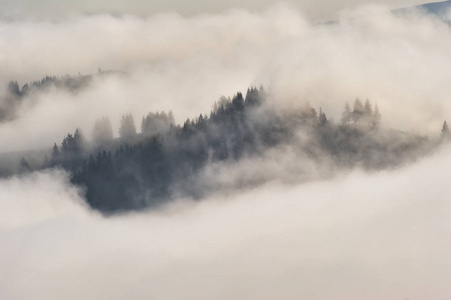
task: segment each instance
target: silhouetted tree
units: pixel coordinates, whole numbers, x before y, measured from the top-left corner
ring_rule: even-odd
[[[56,144],[53,148],[51,164],[58,162],[61,166],[72,173],[72,182],[85,188],[87,201],[90,206],[105,213],[112,213],[156,206],[176,198],[177,194],[198,199],[208,192],[214,190],[217,186],[209,186],[209,180],[197,180],[198,176],[204,176],[203,169],[211,163],[225,166],[229,162],[240,163],[240,159],[247,158],[262,157],[265,151],[281,147],[290,146],[299,159],[307,158],[312,161],[332,163],[339,168],[352,168],[359,165],[369,169],[380,169],[387,166],[395,166],[421,153],[426,142],[422,139],[408,134],[393,132],[381,132],[377,134],[369,130],[362,130],[360,125],[366,125],[362,116],[371,117],[374,123],[381,121],[377,104],[373,113],[368,100],[364,106],[356,102],[352,113],[348,103],[343,113],[342,124],[347,124],[353,122],[353,111],[361,116],[354,125],[338,126],[328,120],[325,112],[320,108],[318,113],[308,102],[301,110],[280,110],[261,104],[260,91],[250,88],[245,101],[239,93],[233,99],[222,97],[215,105],[209,117],[203,114],[193,119],[187,119],[182,126],[176,125],[171,115],[163,112],[150,113],[144,118],[141,126],[143,134],[137,136],[132,116],[129,114],[122,117],[120,130],[122,139],[94,147],[91,153],[76,150],[83,139],[79,129],[65,137],[60,150]],[[243,188],[249,183],[243,182]],[[134,138],[126,140],[130,135]],[[166,130],[169,123],[170,129]]]
[[[79,156],[82,154],[84,147],[84,139],[82,134],[79,128],[77,128],[74,134],[73,139],[73,151],[74,155]]]
[[[319,124],[323,126],[327,124],[328,120],[326,115],[322,110],[320,107],[319,114],[319,118],[318,116]]]
[[[21,92],[17,81],[10,81],[8,85],[8,92],[12,95],[16,97],[20,97],[21,96]]]
[[[73,154],[74,144],[74,140],[73,135],[69,133],[63,140],[61,146],[61,150],[62,158],[65,159],[71,159]]]
[[[60,163],[61,157],[60,151],[59,148],[56,143],[55,143],[53,147],[51,156],[50,163],[53,165]]]
[[[22,88],[21,90],[21,94],[24,95],[28,93],[30,88],[27,82]]]
[[[168,115],[164,111],[160,113],[150,113],[142,120],[141,127],[141,131],[144,135],[149,136],[159,134],[163,134],[169,131],[171,127],[175,125],[174,117],[171,111]]]
[[[245,104],[248,105],[257,105],[261,104],[264,99],[264,91],[262,87],[261,87],[260,91],[256,88],[255,87],[251,87],[249,90],[248,88],[245,99]]]

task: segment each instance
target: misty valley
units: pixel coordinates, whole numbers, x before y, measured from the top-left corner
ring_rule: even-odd
[[[107,115],[98,119],[90,136],[78,129],[64,136],[61,143],[55,143],[51,150],[41,151],[41,159],[22,157],[15,171],[3,169],[3,177],[53,168],[61,168],[71,173],[71,182],[82,188],[89,206],[105,214],[111,214],[156,208],[178,198],[201,199],[218,192],[231,192],[249,188],[254,188],[271,181],[285,181],[297,183],[330,178],[341,172],[358,168],[371,172],[401,167],[429,154],[449,138],[450,133],[446,122],[436,136],[429,137],[384,127],[378,106],[367,100],[354,99],[351,106],[346,102],[339,122],[332,121],[321,108],[315,110],[308,101],[302,106],[290,109],[277,106],[277,95],[273,95],[260,88],[250,87],[244,95],[239,92],[231,98],[222,97],[213,106],[209,115],[202,114],[177,125],[171,112],[152,112],[142,117],[139,134],[132,114],[124,114],[120,120],[119,137],[113,138],[113,128]],[[93,76],[109,76],[118,72],[100,72],[91,76],[67,77],[62,78],[48,77],[19,88],[18,82],[10,82],[1,120],[6,123],[14,118],[14,112],[29,95],[51,88],[64,89],[74,93],[90,85]],[[269,172],[264,168],[268,160],[283,167],[285,171],[283,178],[276,172]],[[233,185],[221,175],[232,168],[238,170]],[[275,158],[271,153],[280,153]]]
[[[242,0],[238,1],[166,0],[0,0],[0,300],[149,300],[451,300],[451,132],[447,122],[451,121],[451,0],[425,3],[419,0]]]

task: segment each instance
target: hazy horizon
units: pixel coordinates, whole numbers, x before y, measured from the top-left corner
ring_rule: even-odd
[[[241,9],[258,12],[267,9],[275,4],[282,2],[292,6],[294,8],[303,11],[306,17],[314,21],[328,21],[337,17],[337,13],[346,9],[352,9],[364,4],[374,3],[388,5],[391,9],[413,6],[423,4],[429,2],[422,0],[397,0],[393,1],[383,0],[343,0],[339,1],[333,0],[319,1],[297,0],[289,0],[281,1],[275,0],[213,1],[197,0],[193,1],[175,0],[161,0],[153,1],[131,0],[127,1],[121,0],[99,0],[95,1],[81,0],[58,1],[52,0],[0,0],[0,17],[12,19],[26,19],[43,20],[50,19],[55,21],[64,19],[77,14],[100,14],[104,13],[121,14],[134,14],[144,17],[160,13],[168,13],[175,12],[183,15],[214,14],[228,10]]]

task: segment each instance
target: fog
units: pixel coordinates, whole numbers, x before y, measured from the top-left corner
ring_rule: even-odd
[[[221,95],[230,96],[252,85],[261,85],[270,90],[276,102],[296,106],[307,101],[317,108],[322,107],[327,114],[337,120],[346,101],[352,102],[357,96],[377,103],[382,112],[386,126],[425,134],[439,132],[442,121],[450,115],[450,86],[447,81],[451,60],[449,56],[451,45],[449,26],[439,20],[419,14],[395,16],[384,6],[368,6],[342,12],[339,23],[334,25],[316,25],[306,21],[301,12],[284,5],[279,5],[260,13],[236,10],[219,14],[185,17],[175,14],[156,14],[144,19],[131,15],[116,18],[108,15],[96,15],[69,19],[59,23],[22,21],[0,23],[0,62],[4,71],[0,76],[3,88],[9,80],[18,80],[21,85],[48,75],[54,76],[95,74],[99,67],[103,70],[121,70],[130,74],[125,78],[109,78],[97,81],[88,88],[75,96],[63,91],[52,91],[23,100],[16,121],[0,125],[0,138],[4,142],[2,152],[21,150],[25,148],[49,146],[76,127],[81,127],[88,136],[96,119],[108,114],[116,130],[121,114],[131,112],[137,121],[150,111],[172,109],[178,123],[210,110],[213,104]]]
[[[199,203],[181,201],[162,210],[106,219],[83,208],[77,192],[58,171],[1,180],[0,239],[0,294],[3,299],[104,299],[147,298],[170,299],[300,299],[446,299],[450,297],[449,282],[451,278],[450,231],[449,182],[451,158],[448,146],[437,155],[407,168],[370,175],[355,171],[333,180],[312,182],[304,185],[289,185],[273,182],[256,189],[226,196],[215,195]]]
[[[181,0],[158,0],[150,2],[139,0],[99,0],[95,1],[81,0],[58,1],[52,0],[1,0],[0,3],[3,9],[0,13],[0,16],[8,20],[23,19],[48,20],[59,21],[73,14],[90,14],[102,12],[108,12],[115,15],[128,14],[147,15],[163,11],[176,11],[186,15],[190,15],[202,13],[217,13],[226,10],[238,8],[256,11],[260,11],[278,2],[276,0],[212,1],[208,2],[200,0],[191,1]],[[418,0],[379,0],[375,1],[361,0],[343,0],[339,1],[329,0],[318,1],[298,0],[287,0],[286,2],[293,6],[306,12],[313,20],[329,19],[340,10],[372,2],[383,3],[394,8],[399,7],[406,7],[424,3],[424,1]]]
[[[177,199],[155,209],[106,217],[87,206],[84,188],[71,184],[71,175],[58,167],[0,178],[0,299],[8,299],[297,299],[448,299],[451,295],[450,185],[451,147],[445,144],[420,159],[385,170],[369,172],[359,168],[337,169],[332,157],[315,152],[317,160],[300,157],[291,144],[272,148],[258,156],[209,164],[193,179],[192,186],[211,189],[195,201],[175,192]],[[48,148],[79,126],[88,138],[98,117],[109,116],[117,137],[121,115],[131,112],[137,124],[150,111],[172,110],[177,123],[211,111],[213,103],[223,95],[230,96],[253,85],[263,85],[268,92],[268,105],[286,110],[304,108],[306,101],[338,122],[345,103],[359,97],[377,104],[383,116],[382,127],[428,135],[432,141],[438,140],[442,123],[451,116],[451,87],[448,74],[451,67],[451,33],[448,24],[418,11],[395,16],[387,6],[369,5],[341,11],[335,24],[319,24],[288,4],[278,4],[259,12],[235,9],[220,13],[183,16],[176,13],[156,13],[144,18],[128,13],[118,17],[102,14],[65,17],[57,22],[23,19],[0,21],[0,94],[6,95],[8,82],[15,79],[21,85],[46,76],[72,76],[93,75],[91,83],[76,92],[54,87],[30,93],[11,108],[11,117],[0,122],[0,153]],[[0,109],[9,103],[0,95]],[[294,141],[301,141],[304,133]]]

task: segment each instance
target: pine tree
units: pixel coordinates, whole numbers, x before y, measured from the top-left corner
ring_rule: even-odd
[[[356,123],[360,122],[361,118],[364,114],[364,107],[361,101],[357,98],[354,103],[354,108],[352,113],[353,121]]]
[[[62,144],[61,145],[61,150],[62,158],[65,159],[70,159],[73,153],[73,149],[74,139],[72,135],[72,134],[69,133],[63,140]]]
[[[121,138],[129,139],[135,137],[137,133],[133,117],[131,114],[125,114],[124,116],[123,114],[121,121],[121,125],[119,129],[119,133]]]
[[[381,119],[381,115],[378,108],[377,104],[376,103],[375,108],[373,115],[373,121],[372,126],[373,128],[377,128],[379,126]]]
[[[367,99],[365,103],[364,110],[365,115],[369,117],[372,116],[373,112],[371,105],[368,99]]]
[[[321,108],[320,107],[319,114],[319,124],[322,126],[326,125],[328,121],[326,114],[323,112]]]
[[[449,128],[446,121],[444,121],[441,132],[441,137],[443,140],[447,140],[450,139],[451,136]]]
[[[16,97],[20,97],[21,96],[21,92],[17,81],[11,81],[8,85],[8,90],[10,94]]]
[[[77,128],[73,136],[73,147],[72,152],[75,154],[73,155],[79,156],[82,154],[84,146],[84,139],[80,129]]]
[[[348,102],[346,102],[343,113],[342,112],[341,124],[343,125],[347,125],[352,119],[352,114],[350,108],[350,106]]]
[[[103,118],[97,120],[94,126],[93,132],[92,135],[93,140],[97,142],[101,142],[113,139],[113,132],[111,123],[108,117],[108,116],[101,117]]]
[[[58,164],[60,161],[60,152],[59,148],[55,142],[52,152],[51,156],[51,160],[50,161],[52,165]]]

